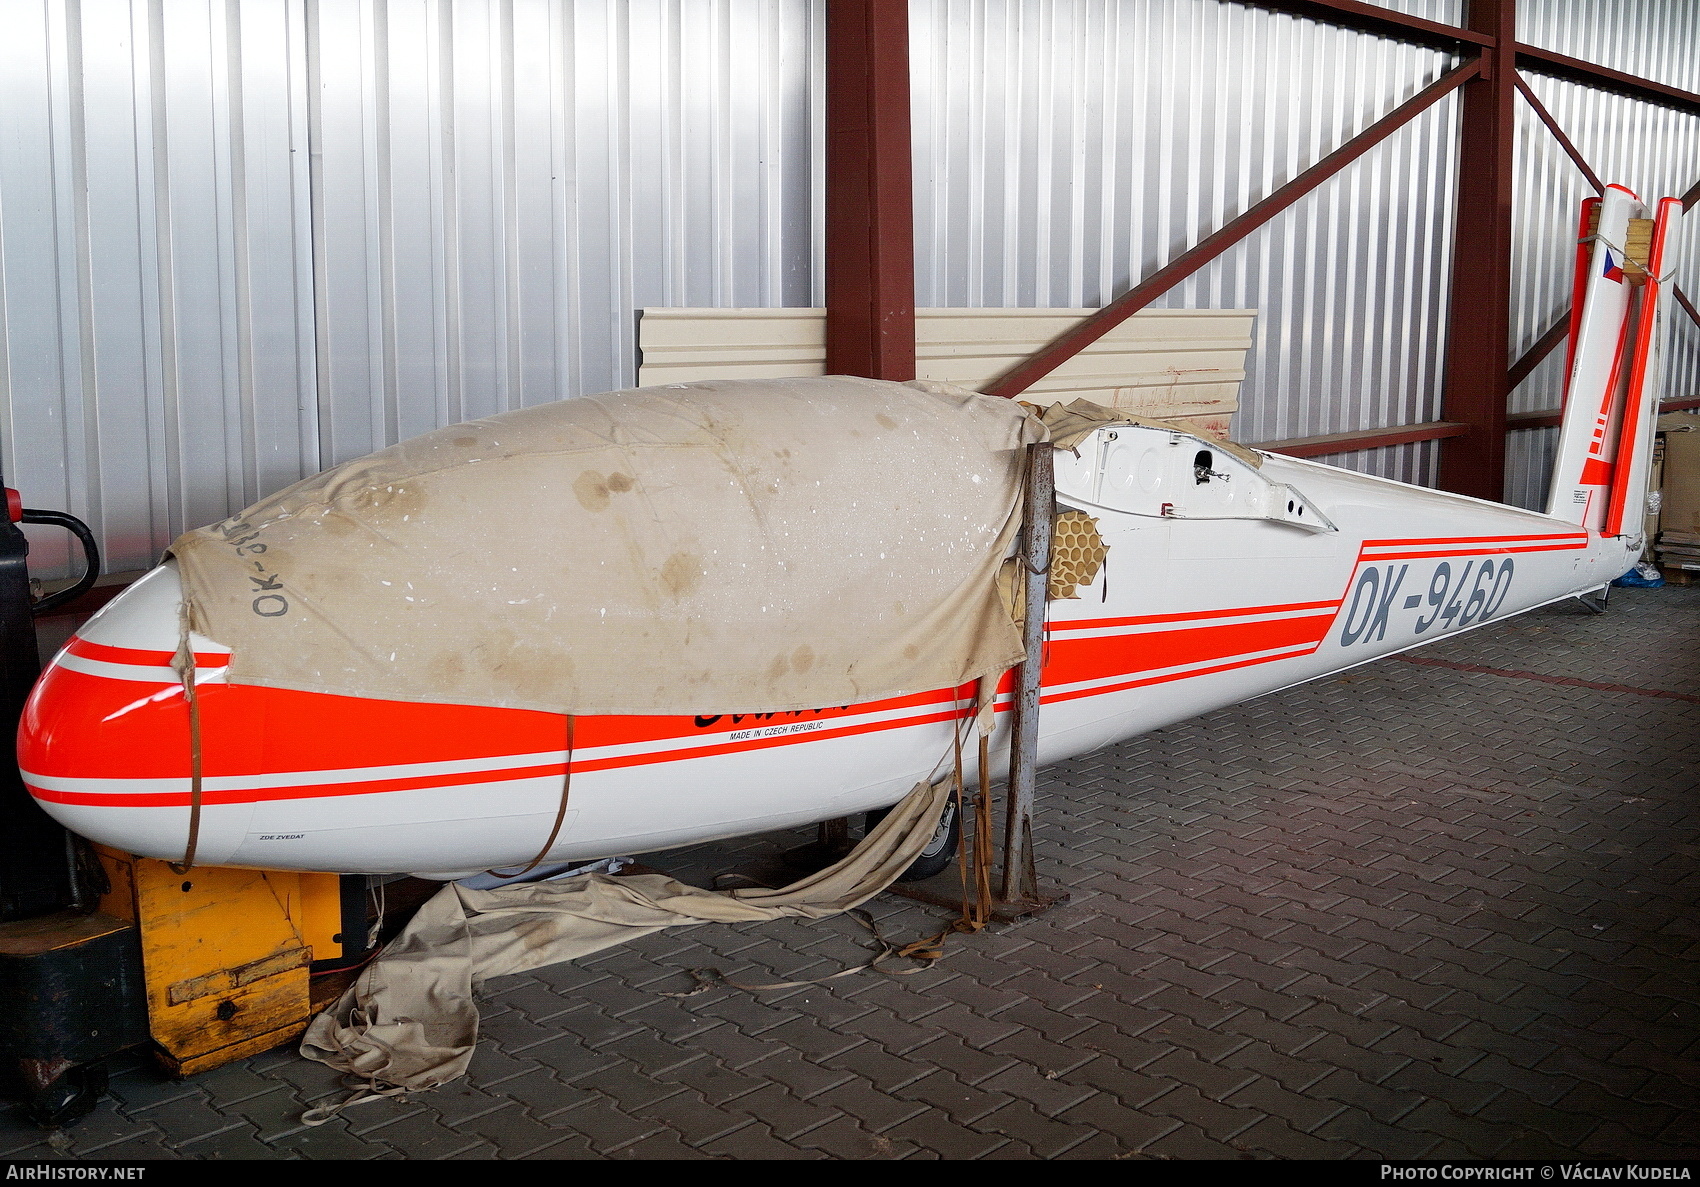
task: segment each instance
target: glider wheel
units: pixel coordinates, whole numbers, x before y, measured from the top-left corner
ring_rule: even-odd
[[[955,859],[961,842],[962,821],[957,802],[953,797],[947,804],[937,828],[919,857],[897,880],[901,882],[921,881],[941,873],[948,868]],[[890,809],[876,809],[866,813],[866,829],[871,830],[887,815]]]

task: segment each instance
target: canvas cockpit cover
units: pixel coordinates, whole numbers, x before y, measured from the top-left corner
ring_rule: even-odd
[[[188,533],[173,543],[194,631],[232,648],[228,681],[368,698],[486,705],[585,714],[671,714],[809,709],[949,687],[1019,662],[1021,639],[995,594],[995,573],[1017,534],[1024,444],[1045,438],[1045,428],[1016,403],[941,385],[830,378],[714,382],[623,391],[524,409],[437,430],[299,482],[221,524]]]

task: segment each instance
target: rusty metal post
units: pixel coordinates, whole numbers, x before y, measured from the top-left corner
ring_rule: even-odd
[[[908,0],[828,0],[826,8],[826,130],[825,231],[826,372],[898,381],[915,379],[915,313]]]
[[[1481,55],[1482,75],[1463,86],[1457,207],[1442,420],[1469,425],[1469,431],[1442,444],[1437,485],[1442,489],[1498,502],[1504,499],[1507,400],[1509,393],[1512,214],[1516,81],[1515,0],[1469,0],[1468,28],[1496,39]]]
[[[1028,445],[1024,505],[1026,509],[1020,557],[1024,565],[1025,607],[1023,625],[1024,658],[1017,675],[1002,873],[998,897],[1006,903],[1037,902],[1039,895],[1032,843],[1032,820],[1036,780],[1041,685],[1055,501],[1052,446],[1047,442]]]

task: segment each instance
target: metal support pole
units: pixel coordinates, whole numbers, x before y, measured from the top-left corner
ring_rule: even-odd
[[[1438,485],[1443,489],[1493,501],[1504,499],[1510,317],[1513,172],[1515,133],[1515,0],[1470,0],[1468,28],[1495,37],[1495,46],[1482,52],[1482,75],[1463,86],[1457,211],[1442,419],[1470,426],[1468,432],[1441,445]]]
[[[1053,469],[1054,449],[1048,442],[1028,446],[1023,496],[1024,520],[1019,555],[1024,565],[1022,630],[1025,654],[1016,674],[1002,866],[995,895],[989,905],[991,919],[1006,922],[1042,911],[1069,899],[1068,891],[1040,892],[1032,838],[1038,751],[1042,673],[1053,528],[1056,507]],[[904,897],[967,912],[976,901],[966,882],[947,890],[922,883],[892,884],[890,892]],[[994,827],[989,819],[975,819],[975,830]]]
[[[908,0],[828,0],[826,8],[826,131],[825,230],[826,372],[898,381],[915,379],[915,322]]]
[[[999,896],[1005,903],[1038,901],[1039,896],[1032,842],[1032,819],[1036,779],[1041,685],[1055,501],[1052,446],[1046,441],[1028,446],[1024,504],[1026,509],[1021,554],[1025,570],[1023,635],[1025,654],[1017,677],[1003,862]]]

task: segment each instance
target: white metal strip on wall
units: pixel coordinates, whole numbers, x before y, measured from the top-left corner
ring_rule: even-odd
[[[1122,323],[1035,385],[1025,397],[1040,403],[1084,399],[1150,416],[1208,416],[1220,421],[1209,426],[1225,431],[1235,407],[1255,319],[1253,310],[1145,310]],[[722,379],[821,375],[825,364],[825,309],[644,309],[640,323],[640,386]],[[1091,313],[1086,309],[920,309],[916,315],[917,376],[978,389]]]

